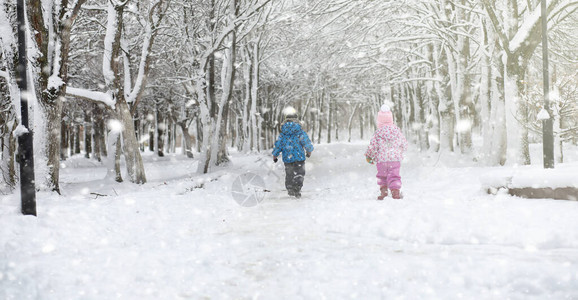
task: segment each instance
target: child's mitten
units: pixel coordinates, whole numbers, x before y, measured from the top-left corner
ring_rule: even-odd
[[[368,156],[366,156],[366,160],[368,163],[373,164],[374,162],[372,158]]]

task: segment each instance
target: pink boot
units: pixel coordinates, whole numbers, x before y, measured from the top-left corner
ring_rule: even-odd
[[[381,200],[382,200],[386,197],[388,196],[388,187],[386,186],[381,186],[380,189],[381,195],[376,199]]]
[[[402,198],[401,193],[399,189],[393,189],[391,190],[392,194],[392,198],[395,199],[400,199]]]

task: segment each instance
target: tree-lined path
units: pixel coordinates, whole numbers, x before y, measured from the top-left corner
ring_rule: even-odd
[[[245,152],[268,150],[278,133],[282,110],[289,104],[297,108],[305,129],[315,142],[331,142],[365,138],[374,130],[373,114],[385,102],[394,107],[397,124],[421,151],[447,151],[470,155],[485,165],[530,164],[529,145],[541,141],[541,124],[537,116],[543,106],[541,62],[541,15],[539,1],[502,0],[498,1],[437,1],[425,0],[399,1],[304,0],[300,1],[240,0],[184,1],[168,0],[127,1],[113,0],[79,0],[71,1],[27,0],[26,7],[30,37],[29,67],[34,85],[32,92],[38,188],[59,191],[60,161],[82,152],[88,159],[104,160],[108,167],[107,177],[138,183],[146,182],[141,156],[146,148],[160,156],[178,151],[192,159],[203,160],[197,171],[200,175],[229,160],[229,147]],[[566,143],[577,143],[577,102],[575,64],[578,58],[576,37],[578,0],[550,0],[547,5],[552,110],[556,147],[556,163],[564,162]],[[2,147],[2,191],[10,191],[16,186],[15,139],[19,117],[15,67],[17,51],[15,2],[1,1],[0,88]],[[121,178],[120,161],[126,161],[126,176]]]
[[[504,299],[578,299],[578,202],[519,198],[508,195],[502,187],[577,188],[578,160],[578,0],[93,0],[0,0],[0,299]],[[377,201],[376,167],[365,162],[364,152],[375,129],[376,113],[384,103],[391,107],[395,121],[409,141],[409,151],[402,163],[403,199]],[[272,162],[271,149],[284,119],[281,112],[289,106],[296,108],[301,125],[316,147],[307,163],[303,199],[288,198],[283,188],[283,164]],[[21,215],[18,137],[25,132],[20,118],[20,98],[29,99],[36,173],[37,217]],[[27,66],[31,89],[22,92],[17,85],[18,32],[17,7],[26,10]],[[542,169],[543,120],[554,122],[555,169]],[[240,189],[253,188],[257,206],[238,205],[238,184],[246,178],[260,178],[255,185],[242,184]],[[543,70],[551,73],[550,94],[544,95]],[[549,68],[543,68],[542,49],[549,58]]]

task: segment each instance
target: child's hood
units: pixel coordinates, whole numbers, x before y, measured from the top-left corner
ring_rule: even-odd
[[[301,130],[301,126],[297,123],[293,122],[287,122],[282,126],[281,131],[284,135],[294,135],[298,134]]]
[[[399,128],[395,125],[386,125],[377,129],[376,134],[383,139],[388,140],[393,140],[398,138],[397,133],[399,132]]]

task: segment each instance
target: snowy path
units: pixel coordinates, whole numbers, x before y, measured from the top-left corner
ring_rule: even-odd
[[[149,182],[143,186],[109,183],[102,181],[104,168],[72,163],[63,173],[65,197],[39,194],[39,218],[22,217],[17,214],[18,202],[14,196],[3,197],[0,202],[0,299],[372,299],[578,299],[578,206],[577,202],[519,199],[504,195],[491,196],[483,193],[478,179],[488,168],[445,167],[452,158],[417,159],[418,154],[410,154],[402,168],[405,199],[376,201],[375,169],[363,160],[364,144],[320,145],[308,162],[303,200],[290,199],[282,193],[283,165],[271,163],[265,156],[235,154],[231,167],[203,176],[191,175],[197,164],[182,158],[147,159]],[[248,208],[237,205],[231,195],[232,182],[246,170],[260,175],[271,192],[259,206]],[[107,195],[99,198],[92,193]]]

